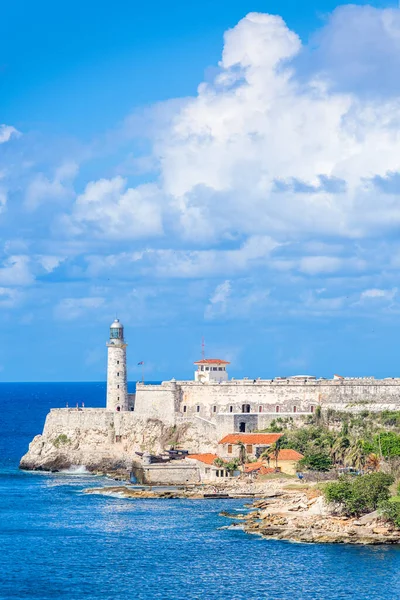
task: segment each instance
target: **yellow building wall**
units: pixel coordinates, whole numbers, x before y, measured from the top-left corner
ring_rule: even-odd
[[[277,465],[281,470],[284,473],[292,475],[296,474],[296,469],[297,461],[291,460],[283,460],[279,461],[278,459]],[[271,466],[275,466],[275,461],[271,461]]]

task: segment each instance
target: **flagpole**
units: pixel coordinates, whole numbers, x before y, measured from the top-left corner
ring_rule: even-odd
[[[142,382],[144,385],[144,361],[142,361]]]

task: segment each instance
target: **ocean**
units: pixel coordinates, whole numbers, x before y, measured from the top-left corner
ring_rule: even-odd
[[[30,599],[105,600],[128,598],[143,600],[334,600],[341,599],[364,600],[397,600],[400,596],[400,547],[359,547],[327,545],[307,545],[267,540],[238,531],[220,530],[229,522],[218,514],[222,510],[241,510],[244,501],[132,500],[82,494],[83,488],[108,484],[107,480],[80,472],[52,474],[19,472],[18,462],[33,437],[41,432],[48,408],[85,402],[85,406],[104,406],[105,383],[53,384],[22,384],[0,384],[0,600]]]

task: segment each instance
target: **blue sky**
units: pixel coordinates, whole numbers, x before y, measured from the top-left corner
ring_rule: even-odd
[[[148,2],[146,6],[131,2],[15,1],[2,7],[0,45],[0,317],[0,381],[104,380],[108,326],[117,313],[124,323],[129,344],[130,380],[140,377],[139,361],[145,360],[148,379],[189,377],[205,336],[207,355],[231,360],[231,376],[267,377],[288,374],[400,376],[397,347],[400,331],[400,80],[400,12],[397,2],[354,2],[350,5],[329,1],[258,1]]]

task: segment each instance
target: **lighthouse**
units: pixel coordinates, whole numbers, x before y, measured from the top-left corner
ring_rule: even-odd
[[[127,373],[126,366],[126,349],[127,345],[124,339],[124,330],[123,326],[117,318],[110,326],[110,338],[107,343],[108,351],[107,386],[107,396],[106,409],[112,411],[128,411]]]

